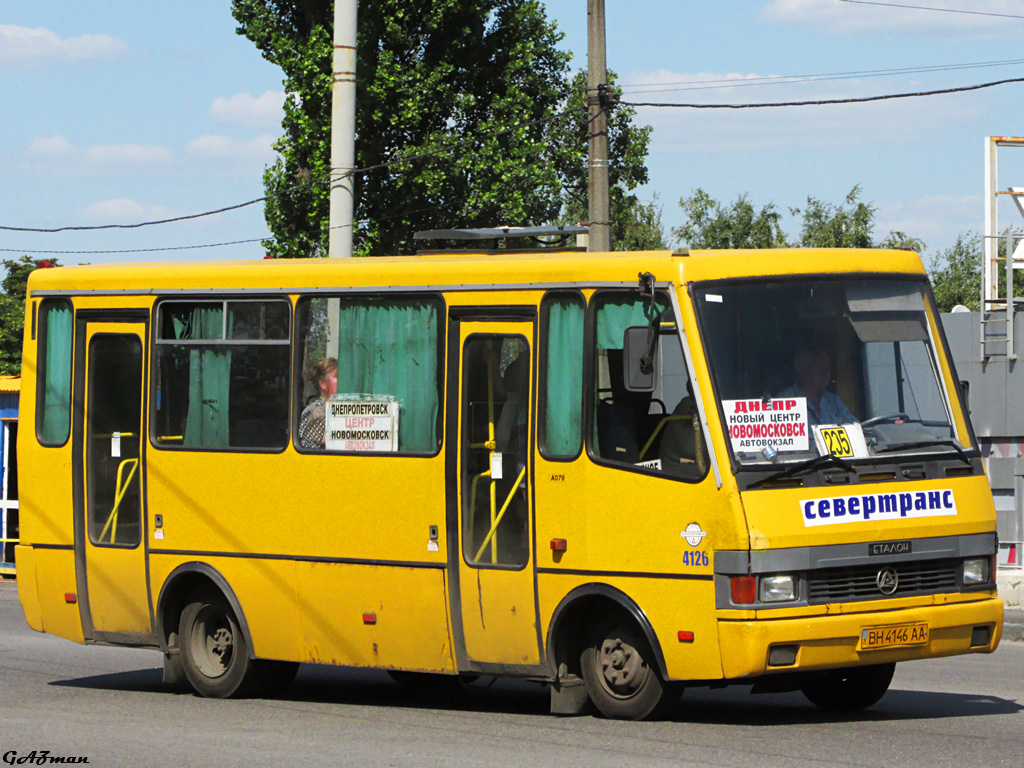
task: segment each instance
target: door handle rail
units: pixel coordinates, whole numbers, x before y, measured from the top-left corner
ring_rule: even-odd
[[[117,471],[115,497],[112,510],[97,540],[98,543],[102,541],[109,528],[110,536],[109,540],[111,544],[115,543],[119,507],[124,497],[137,469],[139,460],[135,458],[122,460],[119,465]],[[132,468],[122,485],[122,479],[125,468],[130,464]]]

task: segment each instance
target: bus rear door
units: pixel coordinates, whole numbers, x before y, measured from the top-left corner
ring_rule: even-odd
[[[453,626],[460,671],[484,671],[500,664],[500,671],[511,672],[540,663],[540,641],[538,633],[533,538],[530,447],[534,321],[466,320],[452,322],[449,359],[449,402],[460,406],[448,412],[459,421],[449,426],[449,487],[456,489],[449,502],[449,543]]]
[[[143,396],[146,322],[108,322],[80,313],[76,349],[77,390],[79,401],[75,409],[75,540],[78,595],[85,638],[90,640],[130,643],[153,632],[148,594],[143,503],[144,461]]]

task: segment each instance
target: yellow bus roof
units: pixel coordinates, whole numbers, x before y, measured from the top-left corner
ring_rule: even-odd
[[[437,255],[340,259],[295,259],[206,262],[156,262],[59,267],[35,270],[29,278],[29,291],[112,292],[154,293],[192,289],[223,290],[247,288],[277,291],[321,287],[433,287],[437,289],[474,286],[573,283],[634,282],[639,272],[651,272],[659,282],[685,282],[728,278],[779,275],[857,273],[886,273],[925,274],[920,258],[911,251],[866,249],[774,249],[770,250],[694,250],[684,254],[667,251],[601,253],[553,252],[491,255],[467,253]]]

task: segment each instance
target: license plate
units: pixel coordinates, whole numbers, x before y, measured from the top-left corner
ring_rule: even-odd
[[[871,650],[887,648],[927,644],[929,639],[929,628],[927,623],[868,627],[862,628],[861,633],[860,650]]]

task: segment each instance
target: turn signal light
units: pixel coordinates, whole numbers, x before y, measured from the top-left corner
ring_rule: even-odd
[[[694,633],[691,631],[678,631],[678,640],[681,642],[685,642],[690,643],[694,642]]]
[[[68,604],[77,604],[77,594],[68,592],[64,596],[65,602]]]
[[[363,623],[369,625],[375,625],[377,622],[377,618],[375,613],[363,613],[362,615]]]
[[[756,580],[754,576],[748,575],[744,576],[733,576],[731,579],[731,599],[733,604],[740,605],[748,605],[756,603]]]
[[[559,552],[563,552],[567,550],[567,540],[558,538],[553,538],[550,542],[550,546],[551,550]]]

